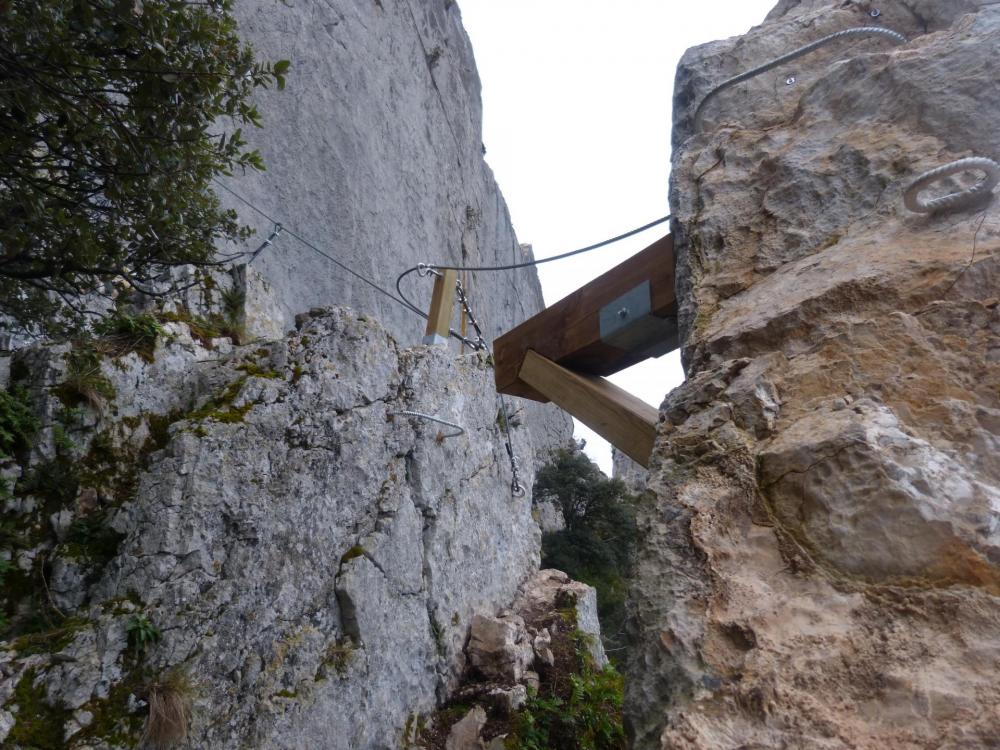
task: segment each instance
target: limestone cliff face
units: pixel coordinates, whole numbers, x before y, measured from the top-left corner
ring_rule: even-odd
[[[973,209],[928,217],[906,212],[901,190],[917,173],[964,156],[1000,157],[999,131],[984,124],[998,116],[1000,5],[983,2],[812,2],[784,2],[745,37],[694,48],[681,60],[676,87],[672,200],[688,381],[666,398],[640,523],[642,538],[632,599],[637,647],[629,669],[627,707],[637,748],[720,750],[742,748],[994,748],[1000,735],[1000,537],[1000,222],[996,197]],[[705,108],[701,132],[691,132],[694,107],[711,85],[833,31],[875,23],[893,28],[911,39],[901,47],[868,38],[835,44],[722,93]]]
[[[421,320],[284,234],[253,265],[207,274],[176,268],[169,274],[188,289],[175,300],[139,302],[168,323],[159,337],[118,337],[28,346],[0,357],[0,386],[32,408],[40,427],[32,443],[0,462],[0,745],[105,750],[180,740],[169,711],[191,714],[187,746],[205,750],[321,748],[351,750],[397,747],[460,681],[471,620],[506,608],[538,566],[540,537],[529,494],[537,461],[571,437],[571,421],[554,407],[510,399],[507,418],[498,417],[490,358],[452,348],[413,347],[424,331]],[[265,60],[291,59],[288,90],[260,95],[263,130],[250,134],[269,167],[264,174],[226,179],[233,189],[354,270],[391,289],[399,272],[421,261],[491,265],[523,260],[504,202],[483,158],[478,76],[455,2],[253,0],[236,4],[241,33]],[[534,268],[463,281],[488,339],[544,305]],[[498,424],[510,423],[526,496],[512,498],[510,465]],[[224,191],[223,196],[264,239],[273,226]],[[418,278],[407,289],[420,305],[429,298],[430,282]],[[418,411],[463,425],[463,433],[406,414]],[[237,331],[231,340],[209,330],[218,322]]]
[[[191,748],[396,748],[409,716],[432,711],[464,669],[463,647],[473,615],[491,615],[512,601],[520,584],[538,568],[540,533],[531,515],[531,498],[510,496],[510,472],[496,419],[491,367],[480,354],[457,358],[440,348],[401,349],[379,324],[344,307],[301,315],[296,330],[284,339],[238,347],[217,339],[208,348],[182,323],[170,323],[153,350],[104,356],[88,381],[95,393],[83,393],[68,346],[24,348],[13,357],[12,375],[28,388],[43,426],[32,452],[0,466],[13,492],[3,503],[5,574],[3,604],[14,633],[0,652],[0,735],[9,747],[132,747],[138,741],[151,695],[164,684],[192,703]],[[462,424],[464,435],[447,438],[449,430],[400,414],[410,409]],[[534,449],[527,429],[514,429],[522,451]],[[44,726],[61,738],[59,746],[41,743]],[[91,399],[70,410],[65,402],[76,394]]]
[[[247,135],[263,155],[268,171],[230,181],[237,191],[355,270],[392,289],[398,273],[421,262],[488,266],[524,260],[510,223],[506,204],[483,157],[481,88],[471,47],[455,0],[304,0],[290,4],[275,0],[248,0],[235,4],[241,32],[262,59],[290,59],[292,66],[286,90],[263,92],[259,104],[265,126]],[[402,344],[419,341],[423,331],[420,319],[286,235],[257,262],[275,290],[289,326],[299,312],[314,305],[343,304],[377,317]],[[469,294],[490,340],[542,307],[538,277],[531,268],[514,273],[470,276]],[[239,211],[241,218],[265,237],[273,225],[223,192],[220,196]],[[424,304],[429,300],[430,282],[412,279],[405,290]]]
[[[241,34],[264,60],[290,59],[292,66],[286,90],[263,92],[258,96],[264,127],[246,135],[262,153],[268,171],[225,180],[240,194],[345,265],[394,293],[397,274],[422,262],[474,266],[506,265],[530,259],[530,248],[519,246],[504,199],[484,158],[480,83],[471,46],[455,0],[306,0],[289,3],[278,0],[243,0],[235,5]],[[344,305],[377,318],[404,347],[421,341],[425,323],[419,317],[285,234],[254,263],[273,289],[279,329],[292,327],[296,315],[313,306]],[[466,274],[461,277],[488,342],[545,307],[535,268],[507,272]],[[569,441],[572,431],[570,419],[553,406],[511,399],[511,409],[537,433],[546,434],[545,449]],[[259,232],[250,245],[262,242],[274,225],[223,190],[219,197]],[[424,310],[430,300],[431,280],[410,276],[403,291]],[[452,323],[457,330],[461,324],[457,309]]]

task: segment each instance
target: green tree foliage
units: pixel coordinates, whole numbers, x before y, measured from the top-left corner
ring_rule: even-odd
[[[10,455],[17,450],[29,447],[31,439],[39,427],[39,423],[33,412],[29,397],[23,387],[14,385],[10,390],[0,390],[0,458]]]
[[[585,669],[581,675],[570,675],[568,695],[564,697],[533,695],[516,718],[513,732],[506,746],[520,750],[625,750],[627,744],[622,722],[622,707],[624,688],[622,676],[609,666],[602,670]]]
[[[562,450],[554,455],[552,461],[539,470],[534,487],[535,500],[545,499],[554,503],[562,512],[566,526],[561,531],[544,533],[542,545],[542,566],[562,570],[574,578],[594,586],[597,591],[599,615],[604,643],[612,658],[622,648],[625,614],[626,580],[634,548],[635,528],[633,500],[620,480],[608,479],[582,452]]]
[[[237,36],[231,0],[0,0],[0,219],[0,311],[28,329],[54,332],[80,323],[79,300],[116,276],[138,287],[167,265],[212,263],[216,240],[246,238],[232,211],[224,211],[208,188],[212,177],[239,169],[264,169],[258,152],[248,149],[240,128],[262,123],[249,95],[259,86],[283,85],[289,63],[260,64]]]

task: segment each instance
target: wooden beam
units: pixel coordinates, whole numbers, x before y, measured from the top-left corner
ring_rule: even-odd
[[[658,413],[656,409],[602,378],[573,372],[530,350],[525,355],[519,373],[520,379],[545,397],[588,426],[642,466],[648,467],[655,438]]]
[[[576,372],[604,376],[612,374],[652,356],[658,356],[678,346],[674,268],[675,264],[672,236],[667,235],[642,251],[495,340],[494,351],[497,391],[546,402],[546,397],[518,376],[526,351],[531,350]],[[626,322],[633,326],[625,336],[602,336],[602,307],[613,313],[620,312],[617,304],[625,295],[639,291],[649,311]],[[635,335],[641,328],[646,334]]]
[[[435,278],[425,335],[423,339],[423,344],[448,344],[450,327],[453,310],[456,286],[457,272],[453,270],[445,270]]]

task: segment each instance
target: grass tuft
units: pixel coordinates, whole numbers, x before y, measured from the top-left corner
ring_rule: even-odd
[[[148,706],[148,713],[143,735],[143,742],[155,750],[167,750],[184,741],[188,735],[191,716],[191,708],[193,689],[188,677],[182,670],[176,669],[168,672],[159,679],[146,685],[146,699]]]

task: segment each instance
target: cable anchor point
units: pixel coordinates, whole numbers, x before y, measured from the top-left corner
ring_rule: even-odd
[[[276,222],[273,229],[268,237],[261,245],[251,256],[246,265],[252,264],[257,257],[268,247],[272,245],[274,240],[280,235],[283,230],[282,224]]]
[[[423,278],[432,275],[440,277],[441,273],[433,265],[424,263],[417,263],[416,269],[418,276]]]

